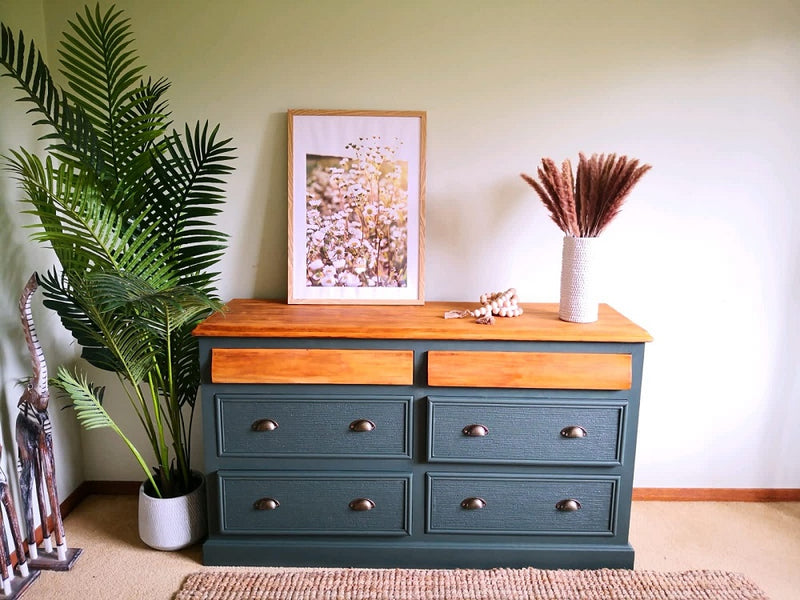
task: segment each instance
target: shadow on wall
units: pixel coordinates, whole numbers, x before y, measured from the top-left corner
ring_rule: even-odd
[[[10,181],[0,181],[0,238],[3,244],[3,260],[0,264],[0,437],[3,447],[2,465],[18,503],[19,499],[16,472],[16,460],[15,425],[18,412],[17,404],[23,392],[20,382],[32,374],[31,360],[25,341],[18,305],[20,294],[34,269],[44,269],[53,258],[28,237],[23,205],[19,203],[15,194],[9,192]],[[73,491],[82,480],[80,429],[71,410],[64,410],[51,391],[50,414],[56,440],[56,457],[59,492],[63,499]],[[76,359],[75,347],[54,312],[43,308],[41,293],[36,293],[33,302],[33,311],[40,340],[45,351],[46,359],[52,373],[60,364],[68,364]]]
[[[800,398],[800,345],[800,314],[797,309],[800,298],[800,243],[795,242],[795,250],[789,252],[791,266],[789,270],[792,276],[788,278],[785,292],[780,299],[779,306],[783,326],[775,340],[775,357],[772,373],[765,395],[771,401],[774,427],[770,427],[769,436],[771,443],[765,450],[768,456],[789,457],[797,455],[796,435],[800,417],[798,402]],[[782,460],[765,461],[774,480],[782,481],[786,479],[786,461]]]
[[[20,238],[22,229],[17,213],[11,211],[10,201],[0,191],[0,239],[4,240],[4,260],[0,266],[0,289],[3,293],[0,297],[0,412],[0,418],[3,422],[3,439],[14,439],[7,436],[10,418],[7,412],[10,405],[9,389],[17,386],[16,378],[12,381],[13,374],[18,373],[17,366],[24,361],[25,351],[24,337],[19,315],[18,297],[13,290],[21,292],[31,274],[27,269],[28,262],[25,258],[25,244]]]
[[[265,132],[262,137],[258,161],[259,168],[252,173],[254,180],[251,186],[252,195],[248,200],[248,206],[257,207],[255,214],[249,216],[259,218],[263,225],[259,233],[261,242],[256,253],[250,244],[242,249],[248,254],[238,259],[240,264],[244,261],[254,272],[252,278],[253,282],[251,292],[238,295],[285,299],[287,295],[287,271],[276,265],[288,265],[288,255],[287,225],[288,213],[286,190],[288,185],[287,158],[288,154],[287,141],[287,112],[274,112],[269,115]],[[224,285],[224,276],[219,285]],[[223,294],[223,299],[229,299],[227,295]],[[232,239],[236,234],[231,232]]]
[[[0,465],[6,475],[17,505],[19,507],[19,493],[16,475],[16,448],[13,442],[17,412],[16,405],[22,393],[21,378],[23,373],[30,371],[30,367],[25,368],[26,356],[24,336],[19,315],[18,297],[13,290],[21,292],[31,273],[26,272],[28,262],[25,258],[25,243],[21,238],[24,234],[17,213],[11,210],[11,202],[0,190],[0,239],[4,240],[4,260],[0,265],[0,352],[0,439],[3,449]]]

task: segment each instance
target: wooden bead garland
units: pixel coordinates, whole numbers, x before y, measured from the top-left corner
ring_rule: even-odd
[[[515,288],[510,288],[503,292],[485,293],[480,296],[479,301],[481,306],[474,310],[458,311],[456,310],[445,313],[444,318],[462,318],[470,316],[476,318],[476,322],[482,324],[494,324],[494,316],[507,317],[516,317],[523,314],[523,310],[518,304],[518,298]]]

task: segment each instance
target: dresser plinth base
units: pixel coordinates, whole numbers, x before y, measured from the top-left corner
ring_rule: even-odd
[[[383,544],[372,541],[368,544],[325,542],[303,543],[280,539],[273,542],[261,540],[253,541],[211,537],[203,544],[203,564],[211,566],[275,566],[298,567],[393,568],[517,568],[532,567],[544,569],[586,569],[609,568],[632,569],[634,564],[634,549],[629,545],[571,545],[475,544]]]

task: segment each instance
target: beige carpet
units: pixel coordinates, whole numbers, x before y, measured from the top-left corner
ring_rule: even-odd
[[[715,570],[741,573],[764,590],[771,600],[798,600],[800,585],[800,503],[710,502],[634,502],[631,526],[631,542],[636,550],[636,569],[663,572],[675,572],[691,570]],[[161,552],[149,549],[137,537],[137,496],[89,496],[65,521],[69,545],[85,549],[73,570],[68,572],[44,572],[25,594],[24,600],[174,600],[176,592],[189,575],[196,572],[220,571],[219,567],[203,567],[199,544],[178,552]],[[266,568],[230,567],[230,571],[286,572],[281,568]]]
[[[214,571],[204,571],[190,575],[174,600],[520,600],[768,600],[756,585],[740,574],[705,570],[677,572],[665,572],[618,570],[542,570],[527,569],[458,570],[356,569],[296,570],[281,573]]]

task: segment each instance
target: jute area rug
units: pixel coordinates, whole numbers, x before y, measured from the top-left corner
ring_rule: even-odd
[[[678,572],[662,572],[607,569],[595,570],[566,570],[510,569],[500,568],[489,570],[348,569],[222,570],[204,571],[189,575],[173,600],[768,600],[767,596],[745,577],[736,573],[702,570]]]

